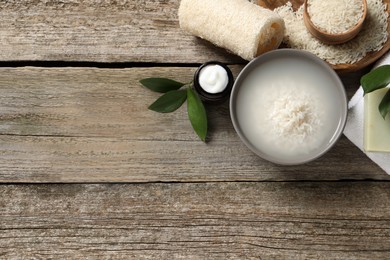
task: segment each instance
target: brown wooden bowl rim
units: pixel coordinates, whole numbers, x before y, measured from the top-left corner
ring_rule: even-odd
[[[315,30],[318,34],[326,36],[326,38],[334,38],[345,37],[350,36],[354,34],[358,34],[359,30],[360,31],[365,20],[367,15],[367,2],[366,0],[362,0],[363,2],[363,14],[362,16],[354,26],[347,30],[343,32],[339,33],[330,33],[321,29],[313,23],[310,17],[310,15],[307,9],[308,3],[309,0],[304,0],[304,18],[306,23],[305,24],[306,26],[310,26],[312,28],[308,31]]]

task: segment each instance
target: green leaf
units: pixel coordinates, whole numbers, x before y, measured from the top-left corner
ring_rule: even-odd
[[[362,77],[360,82],[363,88],[365,94],[369,93],[373,91],[387,86],[390,82],[390,65],[383,65],[373,70],[367,74]]]
[[[172,112],[176,110],[183,104],[187,97],[187,95],[186,90],[173,90],[166,93],[159,98],[152,104],[149,107],[149,109],[155,111],[155,112],[166,113]]]
[[[384,120],[386,117],[386,116],[390,111],[390,90],[387,91],[387,92],[380,103],[378,108]]]
[[[206,140],[207,130],[207,117],[205,108],[202,102],[197,94],[190,88],[188,88],[187,91],[187,110],[189,119],[194,130],[201,140],[204,141]]]
[[[176,90],[180,88],[186,84],[179,82],[170,79],[164,78],[146,78],[139,81],[144,86],[153,91],[161,93],[165,93],[169,91]]]

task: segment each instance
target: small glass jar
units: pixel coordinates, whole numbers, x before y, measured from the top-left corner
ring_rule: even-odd
[[[224,64],[220,62],[215,61],[211,61],[203,64],[199,67],[195,73],[194,78],[194,83],[193,85],[195,90],[199,95],[202,101],[212,104],[220,104],[224,102],[229,98],[234,82],[234,78],[232,73],[230,69]],[[209,66],[213,66],[214,65],[218,65],[223,68],[226,72],[227,80],[228,78],[225,88],[220,92],[214,93],[210,93],[205,90],[201,85],[199,78],[202,70],[203,70]]]

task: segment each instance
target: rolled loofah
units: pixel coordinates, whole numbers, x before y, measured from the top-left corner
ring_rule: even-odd
[[[247,60],[251,60],[262,53],[278,48],[283,39],[285,27],[283,19],[277,14],[272,11],[251,3],[246,0],[182,0],[178,12],[180,27],[189,33],[207,40],[220,47],[222,47],[238,55]]]

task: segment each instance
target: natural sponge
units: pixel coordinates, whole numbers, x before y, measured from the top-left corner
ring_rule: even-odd
[[[272,11],[251,3],[247,0],[182,0],[178,12],[180,27],[193,35],[203,38],[238,55],[247,60],[250,60],[263,53],[270,50],[275,49],[279,46],[283,39],[285,27],[283,19],[277,14]]]

